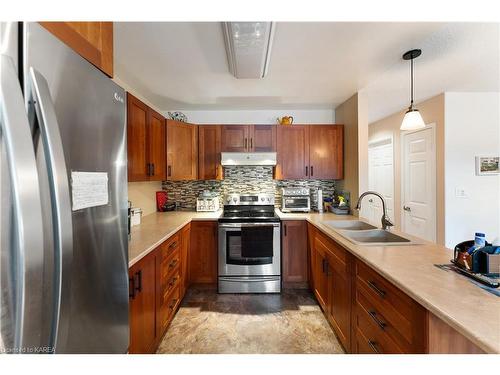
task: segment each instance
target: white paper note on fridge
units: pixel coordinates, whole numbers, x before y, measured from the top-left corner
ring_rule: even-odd
[[[76,172],[72,171],[71,174],[72,196],[72,209],[73,211],[96,206],[107,205],[109,201],[108,180],[108,173],[104,172]]]

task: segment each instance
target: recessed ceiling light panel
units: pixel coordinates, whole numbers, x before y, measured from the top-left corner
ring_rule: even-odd
[[[271,22],[223,22],[222,27],[229,67],[229,71],[237,78],[263,78],[266,74],[268,69],[275,27],[275,23]]]

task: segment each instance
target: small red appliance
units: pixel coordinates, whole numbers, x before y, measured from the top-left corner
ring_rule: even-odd
[[[157,211],[162,212],[163,212],[167,211],[168,195],[166,191],[157,191],[156,193],[156,197]]]

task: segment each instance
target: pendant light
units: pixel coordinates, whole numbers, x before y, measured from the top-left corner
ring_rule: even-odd
[[[410,60],[411,68],[411,86],[410,84],[411,98],[410,105],[405,115],[400,128],[402,130],[415,130],[425,128],[425,124],[419,111],[414,106],[414,79],[413,60],[421,55],[421,49],[413,49],[403,54],[403,60]]]

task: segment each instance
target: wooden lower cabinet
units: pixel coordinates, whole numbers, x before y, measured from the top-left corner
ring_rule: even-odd
[[[156,321],[155,317],[156,297],[156,259],[155,254],[149,254],[144,258],[129,269],[129,315],[130,337],[129,353],[149,353],[154,351],[156,339]]]
[[[188,262],[189,236],[189,224],[169,238],[129,269],[129,314],[130,336],[129,354],[154,353],[174,316],[185,293]]]
[[[314,237],[311,242],[311,258],[312,266],[311,271],[313,275],[313,291],[328,320],[342,345],[346,351],[350,351],[351,321],[351,277],[352,257],[347,251],[324,235],[318,230],[310,231]]]
[[[308,265],[307,242],[307,225],[306,221],[300,220],[282,221],[282,263],[283,267],[282,271],[283,287],[304,288],[308,288]]]
[[[180,232],[180,237],[181,247],[180,251],[181,255],[181,280],[180,291],[181,299],[183,298],[186,292],[189,285],[189,260],[190,240],[191,224],[187,224]]]
[[[217,239],[218,223],[215,221],[193,221],[191,224],[189,261],[189,282],[197,284],[217,284]]]

